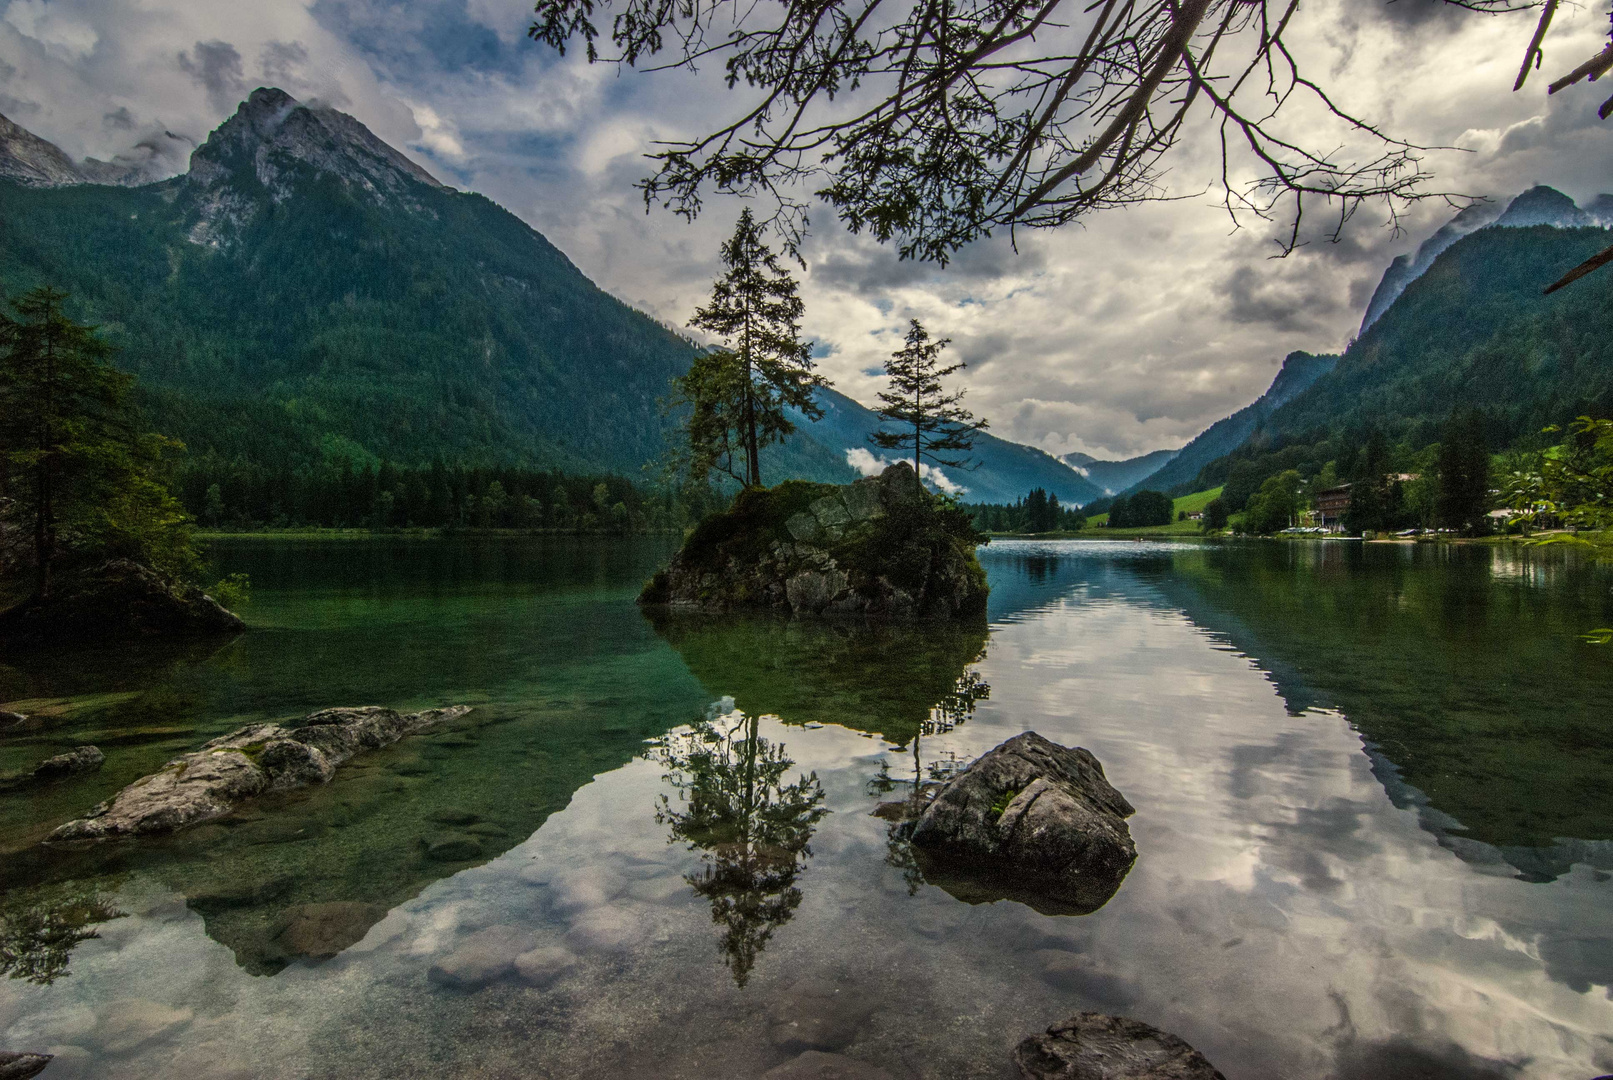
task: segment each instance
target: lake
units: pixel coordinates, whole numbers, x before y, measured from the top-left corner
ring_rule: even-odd
[[[220,647],[121,648],[0,662],[0,707],[36,715],[36,726],[0,737],[0,773],[85,742],[107,753],[98,774],[0,796],[1,1048],[56,1053],[45,1078],[757,1077],[815,1047],[872,1064],[898,1080],[1012,1077],[1008,1051],[1023,1037],[1081,1009],[1131,1015],[1186,1038],[1232,1080],[1272,1077],[1585,1078],[1613,1071],[1613,651],[1579,635],[1613,623],[1613,570],[1544,549],[1320,543],[994,542],[980,552],[992,587],[988,627],[891,628],[754,619],[648,618],[632,604],[639,585],[671,552],[668,540],[374,538],[219,542],[219,571],[251,574],[250,632]],[[895,828],[872,811],[1027,729],[1092,751],[1130,802],[1138,861],[1111,901],[1088,916],[1049,916],[1012,901],[969,904],[930,882]],[[49,830],[182,752],[246,723],[369,702],[408,709],[466,702],[468,717],[349,762],[328,786],[262,798],[236,814],[164,840],[70,851],[39,847]]]

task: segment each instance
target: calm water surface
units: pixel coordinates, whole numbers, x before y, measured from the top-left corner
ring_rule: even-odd
[[[252,574],[251,632],[219,649],[123,649],[0,663],[0,707],[40,716],[38,727],[0,737],[0,773],[88,741],[108,754],[101,772],[53,787],[0,795],[1,1048],[55,1052],[50,1078],[758,1077],[813,1045],[876,1064],[900,1079],[1012,1076],[1007,1051],[1025,1035],[1081,1008],[1129,1014],[1184,1036],[1233,1080],[1262,1077],[1591,1077],[1613,1071],[1613,720],[1613,652],[1577,636],[1613,622],[1613,572],[1551,553],[1324,544],[995,543],[981,553],[992,583],[990,627],[922,631],[750,620],[646,619],[631,598],[669,549],[654,541],[383,540],[220,544],[221,569]],[[930,883],[876,809],[1025,729],[1092,750],[1133,805],[1138,862],[1111,902],[1085,917],[1044,916],[1013,902],[969,905]],[[457,701],[477,706],[463,721],[350,762],[326,788],[287,794],[165,841],[64,852],[38,846],[47,831],[175,755],[242,724],[349,703],[420,707]]]

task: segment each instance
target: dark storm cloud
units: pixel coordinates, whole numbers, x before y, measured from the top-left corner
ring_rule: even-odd
[[[1284,331],[1302,332],[1320,329],[1339,308],[1341,299],[1339,283],[1330,279],[1316,280],[1297,280],[1280,272],[1262,271],[1251,264],[1235,268],[1223,281],[1222,288],[1226,303],[1226,318],[1240,324],[1259,323]]]
[[[226,109],[243,98],[246,88],[242,57],[234,46],[221,40],[198,41],[191,52],[182,52],[177,56],[180,69],[188,74],[206,91],[209,102],[215,109]]]

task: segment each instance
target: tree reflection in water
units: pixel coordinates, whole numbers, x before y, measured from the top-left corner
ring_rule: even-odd
[[[111,906],[95,889],[74,882],[25,895],[14,893],[0,903],[0,973],[46,986],[67,973],[71,952],[80,942],[99,937],[94,925],[125,915]]]
[[[915,895],[924,879],[909,839],[913,825],[937,790],[956,775],[966,765],[949,752],[925,764],[922,757],[923,736],[946,734],[971,717],[976,702],[989,698],[991,686],[975,670],[967,670],[957,679],[953,686],[931,710],[928,718],[922,722],[912,741],[913,779],[898,779],[891,775],[889,764],[882,761],[879,772],[868,784],[869,793],[877,797],[889,794],[899,787],[908,789],[900,800],[881,803],[873,812],[887,821],[887,864],[901,871],[910,895]]]
[[[782,745],[759,737],[759,717],[713,707],[707,720],[684,733],[670,735],[657,756],[670,769],[665,778],[676,790],[677,796],[662,795],[656,816],[658,823],[671,826],[669,842],[683,842],[702,853],[702,869],[685,877],[696,893],[710,902],[713,921],[725,927],[721,948],[737,985],[743,987],[774,930],[790,920],[803,897],[796,883],[811,852],[808,844],[819,821],[829,812],[821,805],[825,795],[815,772],[785,783],[786,774],[795,764]]]

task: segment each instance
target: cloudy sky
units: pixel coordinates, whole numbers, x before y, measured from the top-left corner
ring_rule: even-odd
[[[631,183],[647,170],[642,155],[653,139],[692,134],[733,107],[716,71],[644,75],[557,56],[526,39],[530,0],[0,0],[0,112],[78,157],[146,156],[162,171],[182,171],[187,153],[256,85],[275,85],[348,111],[449,183],[489,195],[542,231],[600,285],[673,325],[685,325],[717,269],[717,246],[739,210],[737,201],[714,199],[695,225],[660,211],[647,215]],[[846,232],[820,211],[805,253],[806,332],[820,343],[823,369],[844,392],[871,403],[880,366],[913,316],[952,340],[967,369],[972,404],[1001,435],[1049,449],[1121,457],[1177,445],[1260,394],[1289,350],[1336,351],[1351,337],[1382,269],[1453,213],[1439,202],[1419,204],[1396,237],[1378,212],[1360,214],[1342,244],[1314,243],[1288,259],[1272,259],[1274,230],[1253,221],[1236,230],[1210,194],[1220,163],[1207,139],[1188,139],[1165,181],[1180,200],[1107,213],[1076,227],[975,244],[945,270],[897,261],[893,252]],[[1549,39],[1545,71],[1517,95],[1509,92],[1534,16],[1473,16],[1427,0],[1314,0],[1303,7],[1291,39],[1303,62],[1347,107],[1414,142],[1463,148],[1427,154],[1442,190],[1501,198],[1543,182],[1582,200],[1613,186],[1613,126],[1596,120],[1597,88],[1546,98],[1544,83],[1599,49],[1608,21],[1599,4],[1565,9]]]

